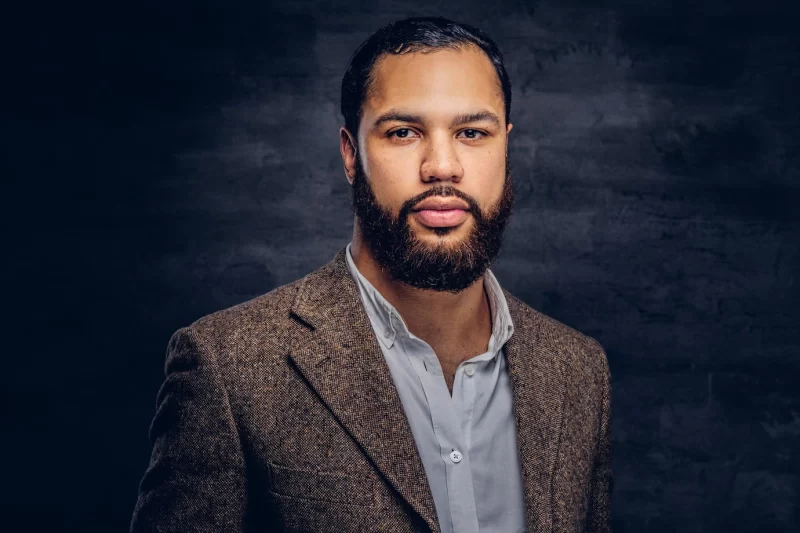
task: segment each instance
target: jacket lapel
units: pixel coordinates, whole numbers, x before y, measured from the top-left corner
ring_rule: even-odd
[[[409,424],[382,352],[360,299],[358,289],[347,268],[344,249],[341,249],[330,263],[305,277],[301,283],[292,309],[292,313],[314,329],[307,337],[291,349],[290,357],[342,425],[352,436],[381,473],[435,533],[439,530],[433,499]]]
[[[348,431],[381,473],[435,533],[440,531],[430,487],[410,427],[384,357],[358,294],[358,289],[347,268],[344,247],[328,264],[302,279],[291,312],[313,330],[292,348],[289,356],[344,428]],[[531,533],[550,532],[552,528],[552,482],[560,435],[564,395],[565,355],[561,346],[543,332],[552,329],[542,322],[548,320],[503,289],[515,329],[505,348],[508,370],[513,392],[518,447],[525,495],[527,532]]]
[[[515,416],[517,428],[517,443],[521,465],[526,506],[526,524],[528,533],[552,532],[552,482],[561,430],[565,392],[565,367],[566,355],[563,351],[564,347],[543,332],[552,331],[552,325],[543,323],[550,319],[532,309],[503,289],[514,325],[514,333],[505,346],[508,370],[513,392]]]

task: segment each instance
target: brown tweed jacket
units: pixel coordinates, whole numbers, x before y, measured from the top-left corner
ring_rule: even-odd
[[[141,482],[130,531],[135,532],[403,532],[440,531],[427,479],[394,383],[345,263],[344,247],[330,263],[301,279],[246,302],[212,314],[176,331],[169,341],[165,366],[166,378],[157,396],[157,409],[150,430],[153,456]],[[598,342],[536,311],[504,290],[516,331],[506,345],[508,368],[513,390],[528,532],[610,532],[610,376],[605,354]]]

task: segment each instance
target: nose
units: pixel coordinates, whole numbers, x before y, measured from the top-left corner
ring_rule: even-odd
[[[453,142],[449,139],[449,135],[443,135],[435,137],[429,137],[429,141],[423,162],[420,169],[421,179],[426,183],[437,181],[450,180],[455,182],[459,182],[463,176],[463,169]]]

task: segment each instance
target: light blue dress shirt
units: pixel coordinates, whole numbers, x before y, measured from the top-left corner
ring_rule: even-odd
[[[504,295],[493,273],[487,269],[484,279],[492,316],[492,332],[486,352],[462,362],[457,368],[451,397],[437,357],[430,345],[412,334],[397,311],[358,270],[351,255],[351,241],[345,249],[348,267],[359,288],[360,296],[390,370],[419,452],[433,497],[438,520],[443,533],[524,533],[524,499],[516,436],[512,391],[507,371],[503,346],[513,333],[514,329]]]

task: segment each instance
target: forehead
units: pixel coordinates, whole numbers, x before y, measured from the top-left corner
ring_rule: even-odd
[[[372,70],[371,83],[362,107],[362,121],[390,109],[400,109],[423,115],[453,115],[480,108],[495,112],[501,119],[505,116],[502,90],[498,76],[488,56],[480,49],[472,45],[454,49],[446,48],[398,55],[387,54],[378,59]]]

